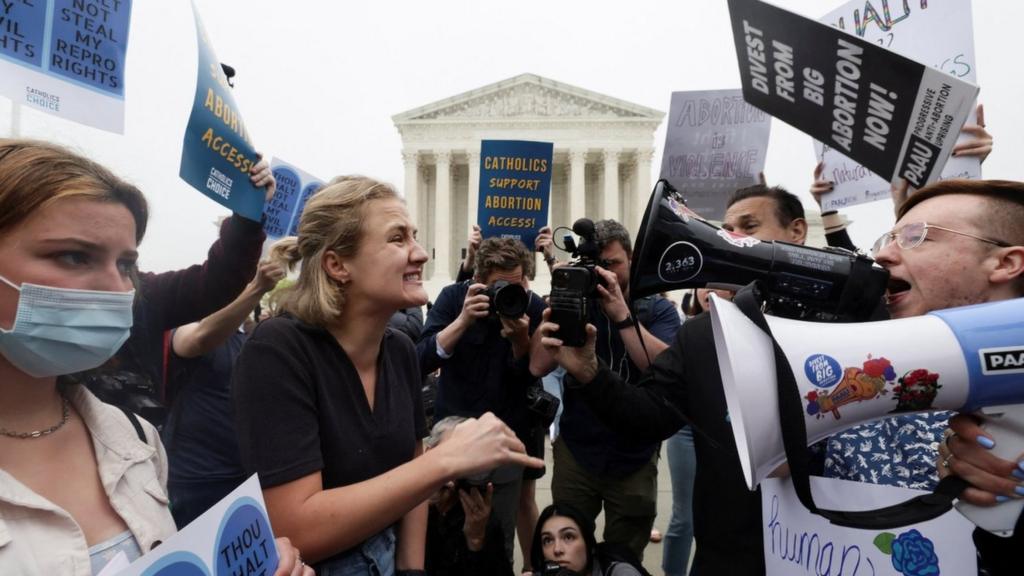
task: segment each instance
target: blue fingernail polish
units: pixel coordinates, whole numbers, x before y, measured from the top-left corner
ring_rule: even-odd
[[[1023,471],[1024,471],[1024,461],[1021,461],[1017,463],[1018,470],[1019,469]]]
[[[1007,502],[1010,498],[1008,496],[1002,495],[997,495],[996,498],[997,503]]]
[[[1024,496],[1024,486],[1018,486],[1020,485],[1016,486],[1014,490],[1016,494],[1023,496]]]
[[[991,449],[995,446],[995,442],[991,439],[985,436],[980,435],[976,437],[977,443],[987,449]]]
[[[1019,468],[1015,468],[1010,474],[1019,480],[1020,480],[1024,481],[1024,471],[1020,470]]]

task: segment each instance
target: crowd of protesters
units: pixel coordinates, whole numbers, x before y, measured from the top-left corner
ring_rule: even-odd
[[[584,346],[564,346],[545,299],[530,289],[538,250],[551,271],[559,268],[550,227],[540,230],[535,246],[472,231],[458,277],[429,304],[422,277],[428,258],[398,189],[365,176],[338,176],[310,198],[293,237],[282,239],[261,262],[262,225],[235,215],[225,219],[205,262],[179,271],[144,274],[135,266],[149,214],[143,193],[97,164],[54,144],[25,140],[0,140],[0,574],[96,574],[119,552],[131,560],[142,557],[257,472],[281,560],[275,575],[420,574],[513,574],[517,536],[525,574],[648,575],[642,564],[657,512],[657,473],[661,442],[666,440],[674,504],[661,559],[664,575],[765,573],[760,492],[747,489],[729,419],[705,290],[686,294],[681,310],[664,296],[629,297],[634,238],[621,223],[607,219],[594,223],[598,283],[588,304]],[[897,221],[869,252],[891,275],[878,318],[908,318],[943,308],[1024,297],[1024,183],[994,180],[948,180],[915,191],[893,187]],[[969,481],[963,500],[988,507],[1023,494],[1021,465],[989,454],[993,442],[972,416],[932,413],[885,418],[838,434],[822,443],[823,476],[926,489],[951,473]],[[809,227],[797,196],[764,183],[734,191],[721,227],[759,240],[804,244]],[[1011,540],[976,530],[979,570],[986,574],[1014,573],[1024,525]],[[981,110],[956,153],[985,158],[993,148]],[[538,511],[536,487],[550,445],[552,505]],[[841,217],[824,214],[828,243],[854,249]],[[276,184],[265,160],[252,167],[252,182],[272,196]],[[818,168],[810,191],[816,199],[831,188]],[[599,545],[594,522],[603,511],[605,528]],[[901,466],[874,467],[888,457]],[[510,312],[502,298],[521,304]],[[277,286],[289,271],[295,281]]]

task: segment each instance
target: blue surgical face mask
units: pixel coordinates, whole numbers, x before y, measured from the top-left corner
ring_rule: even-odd
[[[27,283],[18,286],[0,275],[0,281],[20,292],[15,320],[10,330],[0,329],[0,353],[17,368],[34,377],[40,378],[69,374],[98,367],[111,358],[128,338],[133,321],[132,308],[135,292],[111,292],[57,288]]]

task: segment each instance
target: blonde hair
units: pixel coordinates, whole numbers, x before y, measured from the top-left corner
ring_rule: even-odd
[[[292,270],[297,263],[302,262],[300,274],[295,284],[275,292],[271,305],[277,312],[287,312],[310,324],[322,326],[340,317],[345,303],[344,288],[336,281],[329,277],[323,266],[323,258],[328,251],[332,251],[342,258],[350,258],[357,253],[362,237],[365,207],[370,201],[386,199],[401,199],[397,192],[391,185],[363,176],[352,175],[337,177],[310,198],[301,216],[297,237],[284,238],[273,245],[269,257]]]
[[[8,232],[35,212],[58,200],[66,198],[86,198],[122,204],[129,210],[135,222],[137,244],[144,238],[148,217],[148,204],[140,191],[97,163],[60,146],[40,141],[17,139],[0,139],[0,235]]]

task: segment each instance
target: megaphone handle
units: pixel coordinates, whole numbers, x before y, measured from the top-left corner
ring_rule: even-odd
[[[984,408],[975,415],[983,417],[982,427],[995,441],[995,446],[990,450],[995,456],[1015,462],[1024,451],[1024,404]],[[955,507],[967,518],[980,528],[1002,537],[1012,536],[1024,507],[1024,499],[1013,499],[990,507],[977,506],[960,500]]]

